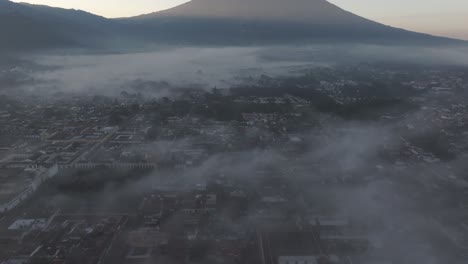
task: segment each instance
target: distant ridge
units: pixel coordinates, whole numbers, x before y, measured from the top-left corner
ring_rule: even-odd
[[[80,10],[57,8],[41,5],[35,5],[23,3],[17,3],[5,0],[0,0],[0,52],[8,52],[47,49],[70,48],[104,48],[131,40],[126,34],[127,30],[123,29],[118,21],[112,20]]]

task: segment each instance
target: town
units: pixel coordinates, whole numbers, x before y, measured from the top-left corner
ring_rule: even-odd
[[[198,89],[177,86],[165,97],[153,97],[147,88],[161,83],[148,83],[144,90],[130,87],[114,96],[73,93],[58,93],[51,97],[1,95],[0,103],[0,263],[5,264],[191,263],[334,264],[465,263],[468,253],[468,183],[466,159],[468,152],[468,70],[464,68],[362,64],[358,65],[307,69],[294,76],[259,76],[248,78],[239,87]]]

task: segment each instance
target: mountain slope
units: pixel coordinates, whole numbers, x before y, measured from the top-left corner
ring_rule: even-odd
[[[64,48],[76,47],[77,48],[106,46],[111,39],[118,37],[118,23],[111,20],[78,10],[70,10],[45,6],[15,3],[4,0],[0,0],[0,50],[13,51],[19,51],[39,49]]]
[[[303,42],[308,43],[345,41],[371,43],[417,44],[452,43],[457,41],[412,32],[383,25],[348,12],[324,0],[193,0],[172,9],[122,20],[128,23],[138,24],[143,27],[147,27],[148,32],[152,32],[155,39],[159,41],[172,41],[178,43],[217,44],[258,44]]]
[[[50,43],[54,43],[54,45],[61,45],[66,43],[67,41],[59,35],[48,29],[46,24],[40,22],[28,16],[31,11],[27,8],[25,8],[17,4],[0,0],[0,50],[5,49],[9,50],[12,49],[22,49],[33,44],[39,48],[50,46]]]
[[[155,44],[198,45],[255,45],[312,43],[345,43],[349,42],[395,44],[457,44],[455,40],[430,36],[389,27],[355,15],[323,0],[194,0],[168,10],[126,19],[109,19],[78,10],[70,10],[45,6],[15,3],[5,0],[0,0],[0,52],[8,52],[43,49],[68,48],[87,48],[108,49],[138,48]]]
[[[339,24],[372,22],[348,12],[324,0],[292,0],[288,1],[280,0],[193,0],[171,9],[137,17],[141,19],[163,16],[170,17],[213,18],[222,18],[241,19],[261,21],[281,21],[328,24]]]

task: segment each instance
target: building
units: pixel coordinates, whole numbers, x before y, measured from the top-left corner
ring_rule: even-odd
[[[49,168],[15,169],[0,169],[0,214],[4,213],[13,209],[19,205],[22,202],[30,197],[40,186],[44,182],[50,178],[54,177],[58,172],[58,166],[53,166]]]

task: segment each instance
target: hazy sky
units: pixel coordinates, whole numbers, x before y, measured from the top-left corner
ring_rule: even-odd
[[[466,39],[468,39],[468,0],[359,0],[329,0],[333,3],[347,10],[357,14],[385,24],[417,31]],[[97,14],[108,17],[120,17],[131,16],[155,11],[172,7],[187,1],[185,0],[14,0],[17,2],[26,2],[38,4],[43,4],[60,7],[82,9]]]

